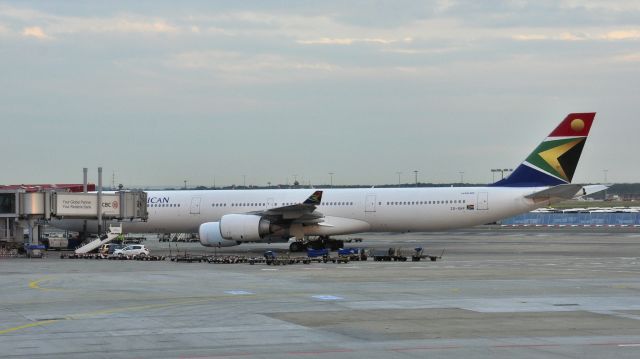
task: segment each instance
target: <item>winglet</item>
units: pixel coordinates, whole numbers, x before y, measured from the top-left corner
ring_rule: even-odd
[[[318,205],[321,203],[322,195],[323,191],[316,191],[304,201],[303,204],[312,205]]]

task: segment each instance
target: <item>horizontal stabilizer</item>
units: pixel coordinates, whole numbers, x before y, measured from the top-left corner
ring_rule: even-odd
[[[599,192],[603,191],[609,188],[608,186],[602,185],[585,185],[587,186],[583,186],[581,191],[580,192],[577,196],[577,197],[581,197],[590,195]]]
[[[558,201],[571,199],[575,197],[581,193],[583,186],[579,184],[561,184],[529,195],[525,197],[531,199],[537,202],[543,200],[548,200],[553,202]]]

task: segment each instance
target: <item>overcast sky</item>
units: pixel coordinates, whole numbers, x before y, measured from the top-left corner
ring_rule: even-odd
[[[598,112],[575,176],[574,182],[603,182],[606,169],[608,182],[640,182],[638,109],[640,102],[640,1],[618,1],[341,1],[151,1],[0,1],[0,152],[4,160],[0,170],[0,184],[82,182],[82,167],[90,167],[90,180],[97,181],[96,166],[103,166],[107,185],[115,172],[115,182],[127,185],[182,185],[185,178],[190,185],[235,184],[259,184],[292,182],[295,174],[303,183],[326,184],[332,171],[335,184],[380,184],[400,181],[412,183],[415,169],[421,182],[455,182],[463,175],[465,182],[486,183],[492,180],[491,168],[515,168],[568,112]]]

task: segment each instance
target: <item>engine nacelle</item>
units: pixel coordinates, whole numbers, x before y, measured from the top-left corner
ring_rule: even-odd
[[[223,238],[228,240],[239,241],[257,241],[271,233],[271,226],[269,221],[257,215],[236,214],[223,215],[220,221],[220,231]]]
[[[219,222],[209,222],[199,225],[199,233],[200,241],[203,246],[212,247],[224,247],[235,246],[239,244],[238,242],[231,240],[224,239],[221,234]]]

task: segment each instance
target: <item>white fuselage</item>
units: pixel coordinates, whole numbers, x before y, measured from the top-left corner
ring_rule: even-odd
[[[429,231],[461,228],[488,223],[529,211],[549,203],[534,201],[524,197],[547,187],[442,187],[438,188],[369,188],[347,189],[323,189],[322,200],[316,211],[324,215],[325,226],[314,226],[326,232],[317,233],[311,228],[304,234],[348,234],[360,232],[402,232]],[[148,191],[148,222],[123,222],[123,231],[130,233],[158,233],[197,232],[202,223],[219,221],[225,214],[254,212],[303,202],[315,189],[279,189],[275,190],[214,190]],[[55,227],[77,231],[83,230],[83,220],[62,220],[52,222]],[[87,230],[94,233],[97,229],[97,222],[89,221]]]

